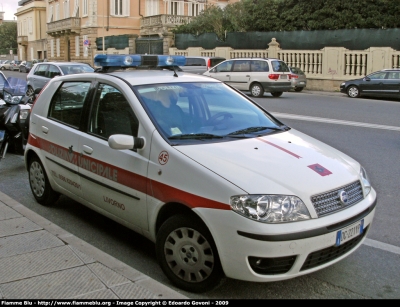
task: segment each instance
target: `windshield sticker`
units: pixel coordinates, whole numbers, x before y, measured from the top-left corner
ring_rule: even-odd
[[[312,164],[314,165],[309,165],[308,167],[313,170],[317,173],[322,176],[326,176],[332,174],[332,172],[331,172],[319,164]]]
[[[168,161],[169,157],[169,155],[167,151],[163,151],[159,154],[158,159],[158,160],[161,165],[165,165]]]

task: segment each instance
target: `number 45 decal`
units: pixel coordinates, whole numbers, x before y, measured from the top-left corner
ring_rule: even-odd
[[[163,151],[159,154],[158,159],[159,163],[162,165],[166,164],[168,162],[169,156],[168,152],[167,151]]]

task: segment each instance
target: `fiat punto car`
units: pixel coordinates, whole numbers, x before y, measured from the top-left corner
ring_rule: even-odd
[[[376,206],[376,194],[363,167],[349,156],[283,123],[239,91],[213,78],[177,71],[176,67],[184,65],[185,57],[125,55],[96,55],[95,64],[104,68],[101,72],[61,76],[50,80],[35,102],[30,119],[30,134],[25,156],[31,190],[38,203],[50,206],[63,194],[141,234],[154,242],[157,258],[162,270],[174,285],[188,291],[201,292],[209,290],[218,285],[224,276],[252,282],[272,282],[296,277],[322,269],[347,257],[360,246],[371,228]],[[158,66],[158,70],[140,69],[142,64]]]

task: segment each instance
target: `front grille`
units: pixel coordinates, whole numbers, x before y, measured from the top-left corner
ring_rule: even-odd
[[[249,257],[249,263],[254,272],[265,275],[270,275],[283,274],[289,271],[295,262],[296,256],[289,256],[285,257],[269,258],[253,257]]]
[[[367,232],[368,227],[364,229],[362,234],[355,238],[339,246],[334,246],[323,249],[309,254],[302,267],[300,271],[310,269],[322,265],[331,261],[345,254],[355,247],[364,237]]]
[[[360,181],[356,181],[348,185],[331,191],[316,195],[312,196],[311,200],[314,207],[318,216],[321,217],[335,212],[341,210],[345,208],[353,205],[357,203],[363,199],[363,193]],[[348,195],[348,203],[345,205],[342,204],[339,197],[339,192],[343,190],[346,191]]]

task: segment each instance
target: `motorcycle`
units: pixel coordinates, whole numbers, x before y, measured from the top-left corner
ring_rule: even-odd
[[[29,132],[29,119],[32,106],[32,97],[26,96],[27,84],[26,80],[19,79],[14,77],[10,77],[4,81],[4,86],[2,95],[2,99],[0,99],[0,160],[5,158],[7,152],[23,155],[28,138]]]

